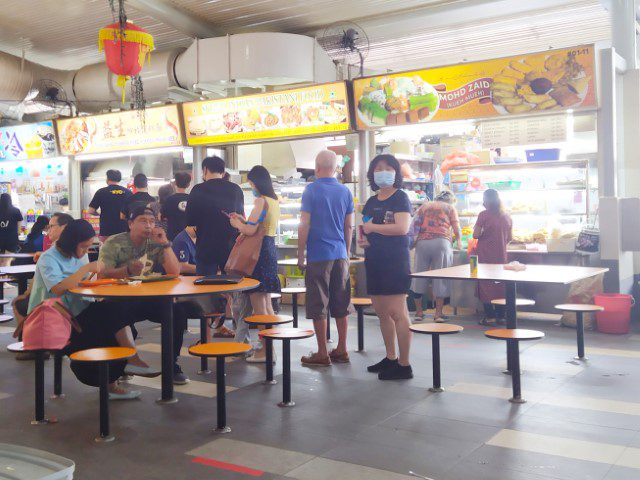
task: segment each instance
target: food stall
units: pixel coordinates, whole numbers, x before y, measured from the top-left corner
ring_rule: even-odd
[[[69,195],[68,158],[58,155],[53,125],[51,121],[0,128],[0,193],[11,193],[13,204],[21,210],[25,219],[23,226],[23,233],[29,230],[38,215],[47,214],[66,209],[68,205]]]
[[[597,155],[595,69],[594,46],[586,45],[577,47],[456,65],[363,78],[354,81],[353,89],[357,129],[371,131],[375,138],[375,153],[393,152],[401,162],[405,189],[416,206],[442,189],[448,188],[456,194],[463,235],[456,262],[465,263],[467,243],[482,205],[482,193],[491,187],[499,191],[506,211],[511,214],[514,226],[514,240],[509,247],[510,259],[528,263],[576,264],[590,260],[575,253],[575,240],[581,228],[594,221],[598,203],[597,184]],[[451,300],[463,307],[474,294],[460,285],[461,298]],[[535,292],[521,292],[536,297]]]
[[[255,165],[264,165],[274,176],[275,188],[281,200],[281,216],[279,225],[277,243],[281,257],[295,257],[297,247],[297,230],[300,216],[301,198],[306,182],[302,174],[303,170],[311,174],[315,154],[322,149],[345,143],[344,135],[352,131],[352,121],[349,110],[347,84],[343,81],[294,89],[229,98],[194,102],[183,104],[183,111],[187,142],[191,146],[218,146],[233,147],[236,160],[234,167],[243,175]],[[250,213],[254,198],[248,185],[241,180],[241,185],[244,191],[246,213]],[[292,267],[287,272],[286,284],[293,285],[301,278],[301,273]]]
[[[175,171],[191,171],[192,157],[191,149],[183,147],[183,133],[181,125],[178,105],[166,105],[139,111],[131,110],[98,115],[63,119],[56,122],[61,150],[64,154],[73,156],[80,164],[81,188],[81,206],[83,217],[87,218],[97,227],[97,219],[87,215],[86,209],[96,191],[106,185],[106,170],[115,169],[122,171],[123,184],[132,187],[133,177],[139,173],[145,173],[149,179],[149,193],[156,196],[159,187],[170,182]]]

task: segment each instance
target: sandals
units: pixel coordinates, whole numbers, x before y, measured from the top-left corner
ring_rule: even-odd
[[[220,328],[213,332],[212,336],[215,338],[234,338],[236,333],[223,325]]]
[[[416,313],[414,317],[414,321],[417,322],[423,321],[424,319],[424,313],[420,314],[420,315]]]

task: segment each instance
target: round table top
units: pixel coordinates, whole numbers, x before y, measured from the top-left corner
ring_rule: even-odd
[[[314,336],[315,332],[312,330],[297,328],[273,328],[260,331],[259,334],[260,337],[266,337],[272,339],[301,339],[308,338]]]
[[[277,261],[277,264],[281,266],[297,266],[298,262],[297,258],[290,258],[286,259],[282,259]],[[349,259],[349,263],[352,265],[357,264],[364,263],[364,258],[360,257],[353,257]]]
[[[306,293],[306,287],[286,287],[281,289],[281,293],[288,294],[301,294]]]
[[[136,355],[136,350],[132,348],[122,347],[105,347],[103,348],[95,348],[76,352],[70,355],[70,359],[73,361],[82,362],[104,362],[128,359]]]
[[[520,340],[524,341],[529,340],[535,340],[543,338],[545,335],[543,332],[539,331],[524,329],[519,329],[494,329],[485,331],[485,336],[495,339],[504,340]]]
[[[423,324],[415,324],[410,326],[410,330],[417,333],[426,334],[452,334],[459,333],[465,329],[461,326],[453,324],[439,323],[425,323]]]
[[[244,319],[247,324],[254,325],[277,325],[282,324],[289,323],[293,321],[293,317],[282,315],[254,315],[246,317]]]
[[[518,298],[516,300],[516,306],[531,306],[535,305],[535,301],[530,299]],[[491,301],[491,304],[495,305],[506,306],[506,299],[502,298],[503,299],[496,299]]]
[[[582,304],[559,304],[555,308],[562,311],[571,312],[596,312],[605,311],[604,307],[598,305]]]
[[[194,285],[193,281],[201,277],[195,276],[181,276],[171,280],[143,283],[136,285],[117,285],[119,284],[93,287],[79,287],[70,290],[70,293],[87,297],[99,297],[103,298],[116,297],[185,297],[219,293],[243,291],[252,289],[260,285],[257,280],[246,278],[238,284],[222,285]]]
[[[351,303],[355,306],[371,306],[373,301],[369,298],[353,298],[352,296]]]
[[[236,342],[215,342],[213,343],[208,343],[195,345],[189,348],[189,353],[194,356],[203,357],[214,357],[238,355],[250,351],[252,347],[249,344]]]

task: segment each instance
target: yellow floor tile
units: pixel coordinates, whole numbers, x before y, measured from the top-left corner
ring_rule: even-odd
[[[292,471],[288,472],[286,476],[299,480],[334,480],[338,479],[361,480],[406,480],[415,479],[416,477],[409,476],[359,465],[338,461],[317,457]]]
[[[216,383],[201,382],[192,379],[187,385],[174,385],[174,389],[176,393],[183,394],[195,395],[210,398],[216,398]],[[142,386],[159,390],[161,389],[161,377],[149,378],[134,376],[132,380],[128,381],[128,384]],[[225,390],[228,393],[237,390],[237,387],[226,386]]]

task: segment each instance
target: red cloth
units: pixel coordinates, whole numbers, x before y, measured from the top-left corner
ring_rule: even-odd
[[[512,221],[509,215],[505,213],[494,214],[486,210],[481,212],[476,223],[476,229],[481,228],[481,233],[478,239],[477,252],[479,263],[503,264],[507,264],[507,246],[512,238]],[[480,281],[478,284],[478,296],[483,303],[490,303],[493,299],[505,298],[505,291],[504,284],[490,281]]]

